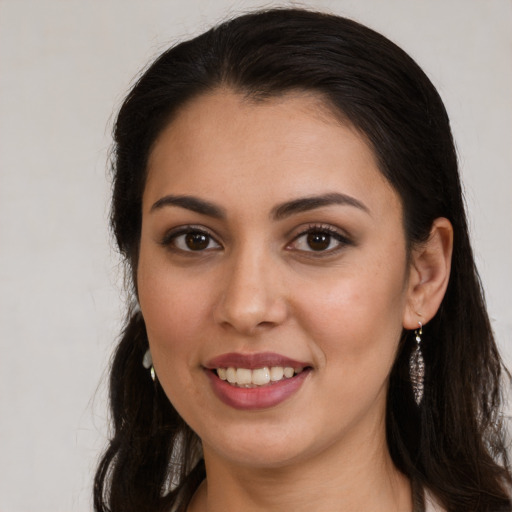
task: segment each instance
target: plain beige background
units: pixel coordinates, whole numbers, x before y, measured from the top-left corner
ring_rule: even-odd
[[[258,6],[284,5],[280,2],[205,0],[0,0],[0,512],[83,512],[91,510],[91,480],[99,452],[107,437],[104,374],[123,312],[122,273],[107,230],[109,185],[106,162],[113,114],[137,71],[172,41],[194,35],[227,16]],[[447,104],[458,146],[476,252],[497,337],[509,363],[512,359],[512,221],[512,0],[313,0],[303,3],[358,19],[385,34],[407,50],[429,74]]]

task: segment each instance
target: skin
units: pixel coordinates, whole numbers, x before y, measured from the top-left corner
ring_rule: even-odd
[[[189,511],[337,510],[411,511],[412,505],[409,481],[392,465],[385,439],[385,409],[388,378],[403,329],[413,329],[428,322],[438,309],[447,285],[451,252],[451,227],[447,219],[436,219],[429,242],[407,255],[400,198],[379,171],[372,151],[357,130],[335,119],[316,96],[298,93],[256,103],[226,89],[199,97],[183,108],[158,138],[149,158],[137,278],[139,299],[147,330],[156,373],[171,403],[202,440],[207,476],[189,507]],[[298,391],[282,403],[268,409],[244,411],[223,404],[214,393],[203,367],[211,358],[230,352],[248,353],[273,352],[307,363],[313,368]],[[276,208],[292,200],[336,193],[356,201],[325,205],[275,218]],[[161,200],[169,196],[190,196],[212,204],[224,214],[220,218]],[[206,234],[204,250],[190,250],[182,228],[188,233],[200,231]],[[328,228],[326,249],[313,251],[305,232],[325,235]]]

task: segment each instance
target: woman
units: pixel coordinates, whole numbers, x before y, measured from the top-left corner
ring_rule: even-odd
[[[512,511],[508,490],[511,480],[500,419],[501,361],[495,345],[469,242],[454,148],[446,111],[433,85],[408,55],[382,36],[350,20],[324,14],[285,9],[244,15],[163,53],[142,76],[124,102],[116,122],[112,224],[120,250],[127,259],[138,305],[131,310],[112,366],[111,388],[114,434],[96,475],[95,502],[96,511],[185,510],[191,512],[224,510],[421,511]]]

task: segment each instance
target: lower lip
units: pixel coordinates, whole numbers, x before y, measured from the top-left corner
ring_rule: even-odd
[[[286,400],[298,391],[310,372],[310,368],[305,370],[291,378],[287,378],[272,384],[251,388],[244,388],[233,386],[219,378],[214,371],[205,370],[210,380],[214,392],[219,399],[226,404],[234,408],[244,410],[253,410],[270,408],[278,405]]]

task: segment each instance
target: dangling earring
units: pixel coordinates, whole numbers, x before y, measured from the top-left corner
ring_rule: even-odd
[[[148,348],[143,357],[143,362],[142,360],[143,367],[150,370],[150,374],[153,381],[155,381],[156,377],[156,376],[152,360],[150,349]]]
[[[409,360],[410,374],[414,398],[418,406],[420,405],[423,397],[424,387],[425,365],[420,346],[422,333],[422,323],[418,322],[420,327],[414,331],[416,343],[416,347],[413,351]]]

